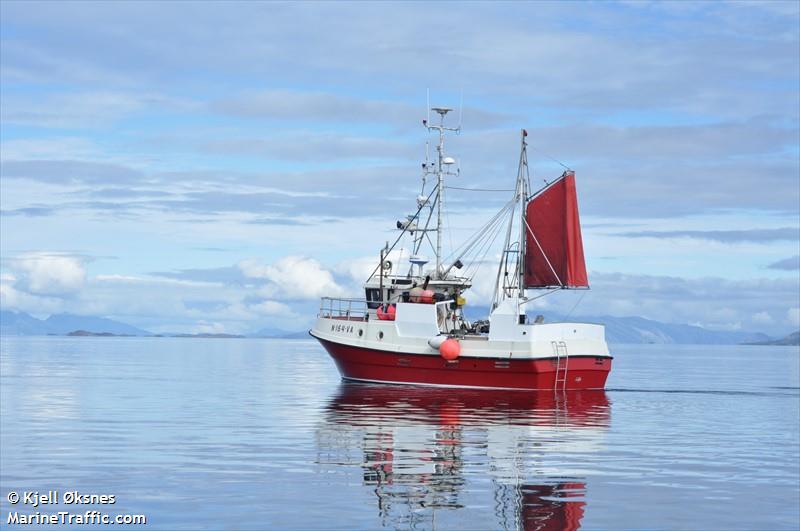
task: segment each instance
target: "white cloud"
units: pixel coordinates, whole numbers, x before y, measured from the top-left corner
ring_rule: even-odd
[[[615,273],[590,273],[591,289],[558,291],[545,298],[549,304],[547,311],[557,315],[596,317],[607,315],[617,317],[638,316],[669,323],[694,323],[710,329],[723,330],[743,330],[777,335],[787,333],[787,322],[797,323],[800,311],[795,305],[799,285],[795,279],[758,279],[734,280],[719,278],[704,278],[694,279],[649,275],[631,275]],[[764,315],[754,318],[758,314],[767,314],[771,316],[786,315],[788,320],[777,320],[768,324]]]
[[[86,270],[82,259],[74,256],[43,253],[26,253],[15,258],[12,263],[12,267],[19,276],[18,284],[24,286],[25,290],[35,294],[58,295],[67,295],[79,291],[84,285],[86,281]]]
[[[289,256],[280,259],[272,264],[265,265],[256,260],[251,259],[240,262],[239,266],[244,275],[250,278],[268,281],[258,292],[267,298],[278,297],[291,300],[306,299],[312,299],[324,296],[344,296],[347,292],[336,283],[331,272],[324,269],[320,263],[313,259],[297,256]]]
[[[294,314],[289,306],[280,302],[272,300],[264,300],[262,302],[248,306],[248,309],[261,315],[282,315],[286,316]]]
[[[420,106],[398,101],[369,99],[319,91],[313,92],[305,91],[272,89],[242,94],[213,103],[209,106],[214,110],[235,116],[272,119],[345,122],[350,123],[374,122],[383,126],[392,125],[402,129],[406,129],[417,124],[409,122],[408,117],[420,111]],[[508,119],[507,115],[468,107],[464,112],[469,116],[471,127],[490,126],[499,124]]]
[[[57,313],[63,310],[63,300],[56,298],[36,295],[15,289],[11,284],[2,283],[0,286],[0,308],[4,309],[12,309],[29,313],[36,315],[48,315],[53,313]]]
[[[4,98],[8,100],[2,107],[2,120],[7,123],[48,127],[97,127],[106,125],[124,116],[143,109],[156,102],[161,102],[162,98],[154,96],[106,91],[91,91],[79,93],[60,93],[21,97],[13,93]]]
[[[339,275],[345,278],[348,282],[350,291],[360,293],[362,288],[363,284],[376,269],[379,261],[379,252],[372,256],[366,256],[345,260],[338,263],[333,269]],[[393,274],[405,274],[408,269],[408,265],[409,251],[401,248],[393,250],[384,258],[393,264]]]
[[[309,324],[315,313],[312,305],[287,296],[282,300],[257,297],[257,279],[245,286],[239,282],[212,281],[124,274],[106,274],[87,276],[81,257],[39,252],[24,254],[8,260],[9,272],[4,272],[0,284],[0,302],[3,308],[22,311],[41,317],[60,312],[107,317],[131,324],[156,333],[189,332],[210,332],[249,333],[267,326],[292,331]],[[297,283],[306,275],[324,280],[316,289],[322,291],[331,274],[312,261],[296,260],[289,257],[269,267],[269,274],[281,281],[292,282],[290,273],[295,268],[299,275]],[[270,281],[272,291],[285,291]],[[329,285],[335,296],[337,286]],[[286,298],[295,299],[291,304]]]
[[[88,277],[79,257],[44,253],[28,253],[7,262],[15,268],[4,275],[0,288],[0,300],[4,309],[16,309],[41,316],[61,312],[110,317],[155,332],[195,331],[220,331],[220,326],[229,333],[248,333],[266,327],[295,330],[311,323],[319,296],[363,296],[360,286],[375,266],[376,258],[368,256],[341,262],[331,269],[312,259],[298,256],[287,256],[266,264],[252,259],[229,268],[242,274],[222,276],[216,281],[200,280],[195,270],[174,278],[107,274]],[[627,275],[616,273],[592,273],[592,290],[559,292],[532,302],[528,311],[555,315],[588,316],[641,316],[665,322],[698,324],[714,329],[760,331],[773,335],[786,334],[788,325],[796,328],[800,323],[800,309],[796,305],[797,282],[792,279],[729,280],[717,278],[691,279],[660,276]],[[474,289],[466,294],[469,307],[487,307],[491,294],[496,264],[486,261]]]
[[[195,287],[204,287],[208,288],[215,287],[222,287],[221,283],[217,282],[199,281],[150,276],[121,275],[115,274],[102,274],[94,276],[94,280],[101,282],[156,285],[169,285]]]
[[[193,329],[193,333],[217,334],[227,332],[224,324],[217,322],[212,322],[200,321]]]
[[[762,311],[757,313],[752,316],[751,321],[757,324],[764,324],[768,325],[771,324],[775,321],[770,314],[766,311]]]
[[[101,150],[91,141],[85,138],[75,137],[61,137],[57,138],[15,139],[0,143],[0,153],[5,160],[42,160],[53,159],[58,160],[95,157],[102,156]]]

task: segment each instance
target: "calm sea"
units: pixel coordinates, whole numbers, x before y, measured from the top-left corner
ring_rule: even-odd
[[[615,362],[606,392],[567,393],[481,392],[344,384],[324,351],[312,340],[124,338],[3,338],[0,342],[0,527],[8,528],[9,514],[87,513],[146,515],[148,529],[531,529],[538,530],[616,528],[713,529],[797,529],[800,522],[800,359],[797,347],[612,346]],[[59,491],[59,505],[9,504],[8,493]],[[114,495],[115,504],[65,504],[65,492]]]

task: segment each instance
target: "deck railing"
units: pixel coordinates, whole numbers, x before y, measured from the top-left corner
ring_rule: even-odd
[[[333,298],[329,297],[322,297],[318,316],[328,318],[363,321],[367,320],[368,308],[366,299]]]

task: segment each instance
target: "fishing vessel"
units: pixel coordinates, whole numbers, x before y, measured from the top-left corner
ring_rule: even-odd
[[[603,389],[612,364],[603,325],[572,322],[545,322],[541,316],[531,319],[525,309],[532,300],[566,289],[589,289],[583,250],[574,171],[568,170],[532,193],[527,154],[527,132],[522,130],[518,171],[511,199],[471,237],[447,255],[443,255],[445,179],[459,174],[455,159],[445,153],[445,137],[462,129],[445,125],[449,108],[433,107],[439,123],[423,120],[424,128],[438,136],[434,161],[422,162],[422,187],[412,214],[395,223],[400,235],[381,249],[375,267],[364,286],[364,299],[322,297],[318,316],[310,333],[326,348],[344,379],[367,382],[495,389]],[[465,292],[472,287],[474,275],[487,269],[482,267],[499,236],[503,236],[494,278],[494,291],[487,320],[470,321],[465,314]],[[401,241],[408,241],[411,252],[403,252]],[[433,252],[429,261],[422,253]]]

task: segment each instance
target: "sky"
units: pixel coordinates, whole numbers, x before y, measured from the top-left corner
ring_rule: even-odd
[[[800,6],[796,1],[443,3],[221,2],[42,2],[0,1],[0,306],[41,317],[62,312],[109,317],[153,331],[249,333],[266,327],[300,331],[313,321],[320,296],[357,296],[385,241],[396,238],[395,221],[414,211],[426,141],[434,141],[422,126],[429,91],[431,104],[460,109],[462,133],[447,140],[448,153],[458,159],[461,170],[450,186],[499,190],[514,186],[521,128],[527,129],[532,180],[540,184],[561,174],[560,161],[576,173],[591,291],[555,294],[537,301],[537,309],[574,316],[631,315],[722,330],[761,331],[777,337],[800,328]],[[507,193],[450,190],[446,194],[446,251],[473,233],[509,198]],[[469,304],[488,304],[492,277],[488,264],[467,298]]]

